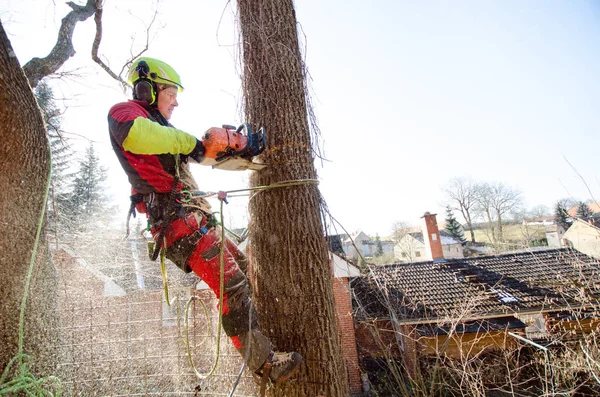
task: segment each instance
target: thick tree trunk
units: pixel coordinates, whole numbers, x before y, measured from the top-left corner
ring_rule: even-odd
[[[348,396],[348,386],[337,329],[332,283],[332,274],[320,211],[320,195],[316,185],[303,185],[259,191],[250,201],[250,250],[252,261],[250,276],[262,328],[280,351],[296,350],[306,358],[299,375],[300,382],[291,382],[278,386],[271,392],[278,396]],[[316,179],[307,113],[304,73],[297,35],[295,13],[292,0],[239,0],[238,4],[243,43],[245,116],[254,127],[265,126],[267,133],[267,149],[261,159],[270,165],[266,169],[253,173],[250,181],[252,186],[268,185],[285,181]]]
[[[33,94],[0,22],[0,121],[0,294],[2,301],[0,308],[0,370],[4,370],[7,364],[18,352],[19,330],[19,314],[36,233],[44,201],[50,163],[50,154],[43,120]],[[45,242],[41,241],[31,282],[25,314],[24,352],[33,357],[30,363],[37,375],[46,375],[56,370],[55,352],[58,318],[56,293],[57,283],[55,270],[49,260]]]

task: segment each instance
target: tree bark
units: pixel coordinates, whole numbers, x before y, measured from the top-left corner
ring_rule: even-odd
[[[46,204],[44,200],[50,164],[50,153],[43,120],[31,89],[3,28],[0,22],[0,109],[0,201],[0,297],[2,295],[0,337],[0,368],[4,369],[18,351],[20,306],[24,295],[25,285],[35,238],[42,210]],[[56,272],[49,260],[46,245],[42,236],[32,277],[25,314],[24,339],[24,352],[32,356],[31,365],[37,374],[46,375],[55,370],[58,323],[58,315],[56,294],[57,284]]]
[[[316,185],[301,185],[260,191],[250,199],[250,253],[252,260],[250,275],[262,330],[272,339],[278,350],[300,352],[305,358],[297,382],[287,382],[270,390],[278,396],[348,396],[348,386],[336,321],[332,283],[332,274],[321,215],[321,198]],[[252,174],[250,181],[251,186],[260,186],[287,181],[313,179],[317,178],[314,162],[307,111],[304,68],[299,48],[294,7],[292,0],[239,0],[238,5],[243,44],[245,117],[254,127],[265,126],[267,133],[267,148],[261,160],[269,164],[267,168]]]

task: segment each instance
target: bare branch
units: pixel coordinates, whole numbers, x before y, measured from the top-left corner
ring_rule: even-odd
[[[146,43],[144,48],[139,52],[131,57],[123,66],[121,70],[118,74],[112,71],[108,65],[100,59],[98,52],[102,37],[102,0],[97,0],[98,4],[97,10],[94,18],[96,26],[96,33],[92,48],[92,59],[114,79],[121,83],[123,87],[130,86],[121,76],[126,69],[131,65],[133,61],[149,49],[150,35],[150,31],[152,26],[156,20],[158,13],[158,6],[156,9],[152,19],[146,30]]]
[[[111,70],[98,56],[98,52],[102,37],[102,16],[103,12],[102,5],[100,0],[98,0],[98,6],[94,16],[94,20],[96,25],[96,34],[93,42],[92,49],[92,59],[114,79],[120,82],[123,86],[127,86],[127,82],[118,75]]]
[[[66,3],[73,9],[62,20],[56,43],[54,47],[48,55],[44,58],[33,58],[22,67],[28,79],[31,86],[35,88],[41,79],[55,72],[71,57],[75,55],[75,50],[73,46],[72,39],[74,30],[77,23],[86,20],[94,14],[97,10],[97,5],[102,2],[98,0],[88,0],[85,6],[78,5],[72,2]]]

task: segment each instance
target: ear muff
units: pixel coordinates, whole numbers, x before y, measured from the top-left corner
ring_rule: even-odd
[[[134,85],[133,89],[133,93],[134,99],[144,101],[151,105],[155,104],[156,98],[156,91],[155,83],[149,80],[145,79],[139,79]]]
[[[157,89],[156,85],[152,80],[148,79],[148,75],[155,75],[155,73],[150,73],[150,68],[145,60],[141,60],[138,64],[135,69],[138,74],[138,80],[134,83],[133,92],[134,99],[144,101],[151,105],[155,104],[157,93]]]

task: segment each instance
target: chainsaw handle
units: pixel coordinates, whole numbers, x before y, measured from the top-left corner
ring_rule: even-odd
[[[253,133],[252,129],[249,124],[250,123],[243,123],[237,127],[236,132],[241,133],[242,133],[243,130],[246,133],[243,135],[249,136]]]
[[[258,155],[263,152],[266,146],[266,139],[264,127],[261,127],[257,132],[253,132],[252,128],[250,127],[249,123],[242,123],[236,130],[236,132],[241,133],[246,136],[248,140],[248,144],[245,151],[240,155],[253,157]]]

